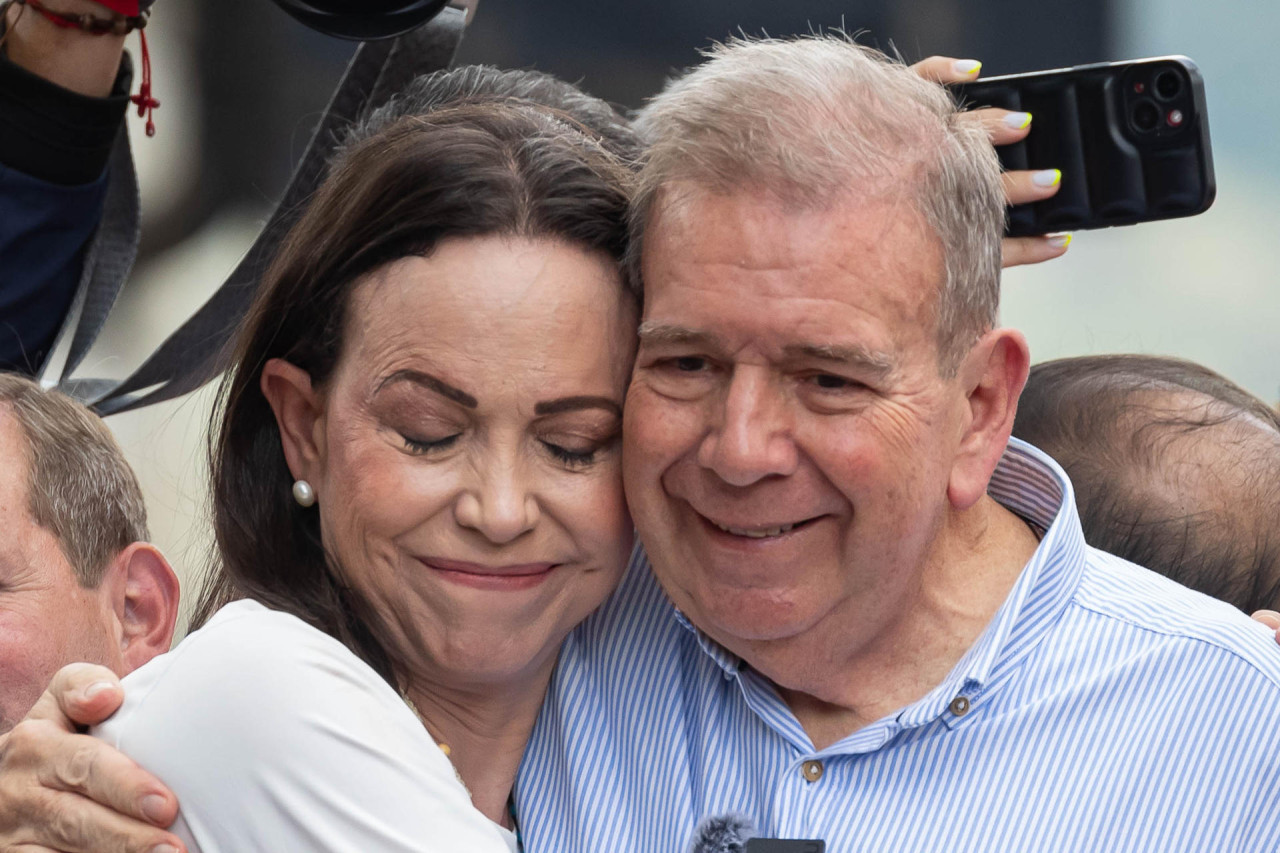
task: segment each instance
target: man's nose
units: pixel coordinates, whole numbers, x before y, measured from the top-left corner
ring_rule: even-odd
[[[725,482],[737,486],[747,486],[770,476],[785,476],[795,471],[798,456],[792,435],[792,419],[787,400],[765,370],[754,367],[737,367],[722,398],[718,403],[719,410],[699,449],[698,460],[703,467],[712,471]]]
[[[537,498],[517,464],[505,461],[486,466],[479,474],[474,484],[464,489],[455,502],[455,517],[458,524],[481,533],[489,542],[500,545],[512,542],[535,527],[540,517],[540,507]]]

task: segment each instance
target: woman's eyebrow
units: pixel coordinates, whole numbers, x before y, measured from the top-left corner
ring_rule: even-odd
[[[381,381],[375,390],[375,394],[389,385],[402,381],[416,384],[429,389],[467,408],[474,409],[479,405],[477,399],[471,395],[447,383],[435,376],[424,372],[410,369],[402,369],[394,372]]]
[[[540,416],[557,414],[562,412],[593,408],[599,408],[607,410],[619,418],[622,414],[622,409],[620,405],[610,398],[597,396],[572,396],[549,401],[542,401],[535,404],[534,413]]]

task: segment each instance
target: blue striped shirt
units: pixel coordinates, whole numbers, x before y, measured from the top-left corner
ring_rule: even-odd
[[[825,838],[828,851],[935,851],[963,846],[983,851],[1280,851],[1280,654],[1270,633],[1232,608],[1085,544],[1067,475],[1042,452],[1015,440],[1010,444],[988,489],[992,497],[1045,532],[1039,547],[987,629],[940,685],[922,699],[818,751],[770,683],[686,622],[659,589],[639,549],[618,592],[569,638],[517,780],[517,804],[528,853],[682,852],[702,817],[732,812],[748,816],[766,837]]]

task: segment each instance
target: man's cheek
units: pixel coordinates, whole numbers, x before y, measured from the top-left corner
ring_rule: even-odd
[[[7,636],[0,634],[0,734],[8,730],[25,716],[41,693],[48,679],[42,676],[43,663],[47,657],[46,650],[36,645],[29,636],[26,643],[18,642],[11,634]]]
[[[624,417],[624,467],[636,462],[651,459],[669,453],[681,433],[677,423],[681,420],[680,408],[646,387],[634,388],[628,397]]]
[[[691,417],[690,406],[675,405],[650,391],[643,390],[629,397],[624,422],[623,478],[627,499],[634,513],[644,513],[649,504],[662,499],[664,475],[696,444],[698,434],[697,417]]]

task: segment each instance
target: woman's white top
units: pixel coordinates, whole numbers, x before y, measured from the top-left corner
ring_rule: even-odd
[[[193,853],[327,851],[348,853],[510,853],[516,849],[516,838],[477,812],[449,761],[396,691],[341,643],[297,618],[247,600],[228,605],[168,654],[156,658],[124,679],[126,700],[118,713],[92,733],[117,747],[169,786],[179,798],[180,812],[173,829]]]

